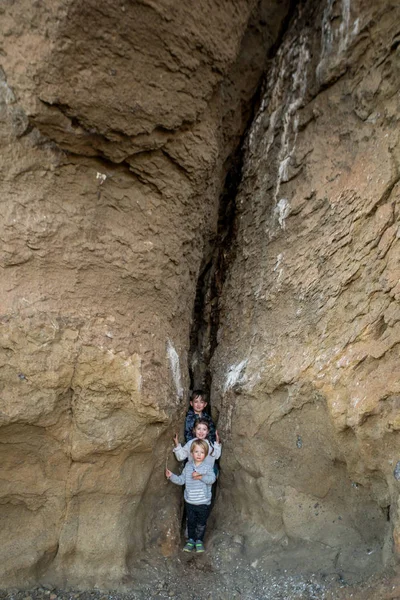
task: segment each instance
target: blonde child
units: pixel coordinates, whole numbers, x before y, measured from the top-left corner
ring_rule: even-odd
[[[206,459],[209,453],[209,446],[206,440],[198,439],[190,441],[190,455],[191,459],[186,464],[180,477],[174,474],[166,468],[166,477],[174,484],[185,486],[184,496],[187,519],[188,539],[183,549],[186,552],[191,552],[195,549],[199,553],[205,552],[203,543],[206,527],[207,520],[209,515],[212,494],[211,489],[216,477],[211,463],[207,464]]]

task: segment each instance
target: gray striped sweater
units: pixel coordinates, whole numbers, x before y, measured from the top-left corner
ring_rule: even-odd
[[[172,474],[170,478],[170,481],[178,485],[185,485],[184,498],[189,504],[198,505],[209,505],[211,502],[211,491],[212,485],[216,479],[212,466],[208,465],[204,465],[204,460],[203,463],[196,467],[193,462],[187,462],[180,476]],[[192,478],[192,474],[195,470],[198,473],[202,474],[202,480],[196,480]]]

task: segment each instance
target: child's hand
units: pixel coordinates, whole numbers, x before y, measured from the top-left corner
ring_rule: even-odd
[[[174,441],[174,442],[176,448],[179,444],[178,434],[176,433],[173,439]]]
[[[172,476],[172,472],[168,469],[166,469],[165,474],[168,479]]]
[[[216,439],[216,443],[220,444],[221,443],[220,440],[219,434],[217,429],[215,433]]]
[[[193,479],[197,480],[201,480],[202,476],[201,474],[196,472],[197,471],[193,471],[192,476]]]

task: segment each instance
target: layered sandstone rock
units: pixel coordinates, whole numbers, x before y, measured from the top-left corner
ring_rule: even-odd
[[[269,564],[282,565],[292,548],[292,564],[353,572],[370,571],[391,559],[393,547],[399,553],[399,483],[393,473],[400,458],[399,415],[400,270],[399,236],[400,165],[399,128],[399,8],[396,2],[329,1],[302,6],[267,73],[264,96],[248,137],[244,175],[238,199],[236,254],[223,292],[217,350],[213,360],[213,399],[218,403],[221,430],[226,440],[220,486],[219,518],[222,527],[242,535],[249,551]]]
[[[242,182],[233,223],[220,223],[233,217],[234,185],[228,184],[219,207],[223,184],[241,140],[269,50],[277,39],[290,2],[243,0],[200,3],[144,0],[105,3],[64,0],[31,3],[24,0],[1,6],[0,104],[1,174],[1,364],[0,451],[1,584],[24,586],[40,581],[64,585],[116,587],[129,580],[131,564],[146,548],[168,556],[180,543],[180,491],[164,482],[163,473],[173,430],[181,424],[189,385],[189,363],[195,380],[211,370],[213,378],[212,399],[225,445],[209,547],[229,540],[225,560],[244,552],[255,565],[370,573],[399,552],[399,386],[397,373],[399,332],[399,148],[398,144],[399,14],[395,1],[332,0],[299,4],[275,57],[267,64],[264,94],[247,139]]]
[[[173,431],[181,421],[186,404],[191,323],[198,275],[206,251],[217,229],[218,203],[230,156],[242,136],[269,48],[277,37],[289,2],[242,0],[199,3],[143,0],[101,3],[70,0],[6,2],[1,7],[0,107],[1,169],[1,307],[0,358],[2,388],[0,414],[0,513],[1,523],[0,566],[2,586],[50,581],[65,585],[118,587],[128,572],[129,561],[148,546],[167,554],[178,547],[180,526],[179,491],[166,484],[163,473]]]

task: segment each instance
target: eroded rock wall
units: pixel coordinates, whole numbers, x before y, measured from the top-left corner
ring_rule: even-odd
[[[399,10],[395,1],[335,0],[300,2],[274,59],[264,64],[289,9],[289,2],[242,0],[203,3],[142,0],[101,4],[93,1],[8,2],[1,6],[0,58],[1,222],[0,355],[1,376],[0,437],[1,584],[23,586],[46,581],[61,585],[118,587],[129,581],[129,564],[148,547],[167,556],[178,548],[180,533],[180,490],[167,485],[162,475],[173,429],[182,422],[189,382],[189,360],[212,354],[212,397],[224,444],[211,543],[230,535],[227,557],[244,551],[256,565],[371,573],[399,551],[398,483],[393,474],[399,459],[399,386],[397,373],[399,332],[399,148],[398,144]],[[251,111],[251,102],[265,66],[267,76],[259,109],[249,132],[232,240],[223,246],[223,259],[210,267],[213,290],[202,290],[205,314],[193,318],[200,277],[212,259],[222,216],[218,199]],[[193,333],[193,325],[214,330]],[[203,363],[197,373],[210,372]]]
[[[1,584],[22,586],[45,580],[62,585],[117,587],[123,583],[131,558],[150,546],[167,555],[176,549],[180,533],[179,490],[165,484],[165,454],[170,452],[172,434],[183,417],[189,380],[187,359],[198,272],[217,228],[218,202],[231,154],[243,134],[268,50],[277,38],[289,2],[243,0],[194,3],[146,0],[107,2],[64,0],[37,2],[9,2],[2,3],[0,43],[1,234],[0,343],[1,391],[0,428],[0,560]]]
[[[222,530],[236,532],[253,558],[280,567],[291,552],[291,567],[357,572],[374,570],[399,550],[399,484],[393,473],[400,456],[399,417],[399,274],[400,149],[399,144],[399,5],[389,0],[371,3],[360,0],[330,0],[302,4],[267,74],[263,99],[248,136],[243,180],[237,200],[237,235],[233,248],[235,256],[223,291],[217,349],[213,359],[213,400],[219,407],[221,433],[225,442],[216,518]]]

